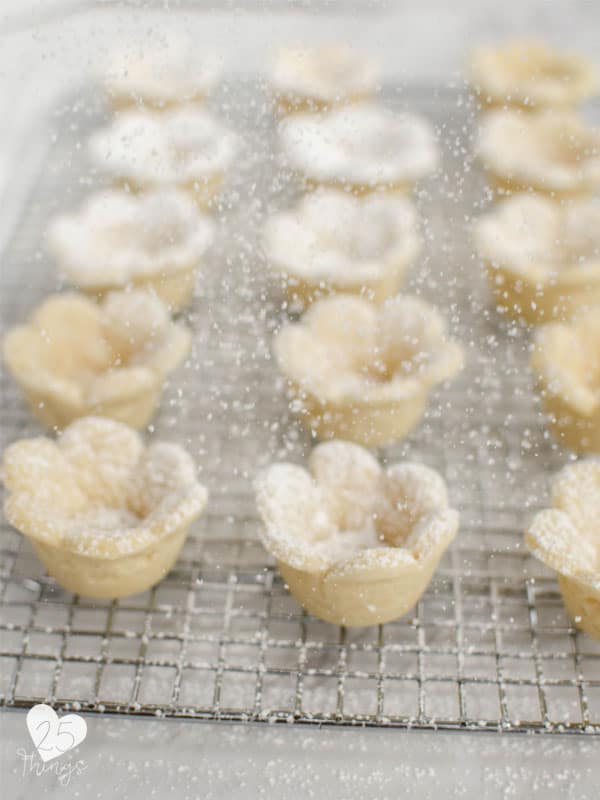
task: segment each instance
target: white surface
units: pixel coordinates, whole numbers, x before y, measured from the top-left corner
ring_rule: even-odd
[[[68,799],[123,800],[178,798],[276,798],[282,800],[305,798],[343,798],[347,800],[414,798],[421,800],[450,800],[454,798],[554,800],[598,800],[600,745],[599,740],[570,737],[511,736],[368,730],[343,730],[247,726],[181,721],[150,721],[88,716],[88,737],[78,749],[62,758],[85,761],[85,772],[72,777],[69,786],[61,786],[55,774],[23,776],[23,764],[16,749],[32,750],[22,711],[0,713],[3,745],[1,769],[6,800],[29,800],[36,797]]]
[[[389,798],[530,798],[588,800],[597,799],[600,780],[600,741],[573,737],[534,737],[381,731],[327,730],[254,727],[88,717],[89,732],[77,755],[85,761],[86,771],[63,787],[54,775],[23,775],[17,749],[31,750],[23,712],[0,714],[3,796],[13,799],[41,797],[84,798],[167,798],[274,797]],[[132,34],[151,43],[166,22],[186,27],[201,47],[208,44],[224,52],[228,72],[240,74],[262,71],[270,48],[276,44],[338,37],[381,58],[385,78],[426,82],[456,80],[470,44],[517,33],[532,33],[598,56],[600,41],[600,9],[595,1],[497,0],[428,1],[365,3],[365,12],[346,17],[336,13],[321,15],[282,10],[269,14],[250,10],[217,11],[206,14],[160,14],[137,8],[102,8],[59,19],[52,13],[59,4],[56,0],[0,1],[0,7],[0,183],[3,217],[10,213],[11,173],[19,164],[15,154],[25,132],[37,127],[44,135],[44,113],[58,95],[95,72],[117,36]]]

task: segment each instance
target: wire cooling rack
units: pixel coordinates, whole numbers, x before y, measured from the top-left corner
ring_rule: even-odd
[[[444,146],[444,168],[421,187],[416,197],[423,215],[424,253],[414,268],[410,288],[441,304],[468,352],[468,364],[460,378],[433,398],[422,426],[407,442],[379,451],[382,460],[419,459],[441,471],[447,480],[453,505],[461,511],[461,531],[418,606],[404,618],[381,627],[347,630],[310,618],[289,595],[259,541],[251,478],[261,466],[275,459],[304,460],[312,444],[290,416],[270,353],[270,336],[282,315],[281,298],[266,280],[257,232],[266,212],[288,205],[296,188],[274,159],[274,131],[268,105],[258,86],[238,85],[224,89],[217,101],[219,112],[245,135],[245,150],[217,209],[220,225],[219,240],[200,280],[189,321],[195,332],[192,357],[171,381],[150,435],[178,440],[191,450],[212,493],[208,511],[196,525],[174,570],[161,584],[145,594],[113,602],[93,602],[70,595],[44,575],[27,542],[4,523],[1,531],[0,688],[2,705],[22,708],[44,699],[57,707],[126,714],[228,720],[455,729],[600,733],[600,644],[576,631],[566,616],[554,577],[526,554],[521,537],[528,518],[547,503],[547,477],[570,458],[549,440],[527,371],[528,331],[501,321],[492,308],[468,236],[469,219],[486,203],[484,182],[471,162],[472,111],[461,91],[422,89],[384,92],[385,103],[422,112],[436,123]],[[105,116],[96,100],[85,94],[56,110],[48,152],[19,223],[2,258],[2,313],[4,326],[22,320],[35,303],[56,286],[52,266],[43,254],[43,230],[51,213],[74,206],[95,181],[82,153],[86,135]],[[3,443],[39,432],[9,376],[2,373]]]

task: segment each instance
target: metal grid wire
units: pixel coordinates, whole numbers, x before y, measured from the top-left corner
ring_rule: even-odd
[[[295,189],[290,177],[275,168],[272,119],[258,87],[236,85],[218,98],[219,111],[245,135],[246,149],[219,205],[220,238],[199,282],[198,296],[188,317],[195,334],[192,358],[172,379],[150,435],[179,441],[191,450],[212,493],[208,511],[193,528],[175,569],[154,590],[115,602],[93,602],[70,595],[45,576],[26,541],[4,523],[1,533],[0,690],[4,706],[26,707],[43,699],[59,707],[137,715],[158,715],[209,719],[456,729],[600,733],[600,644],[576,631],[566,617],[555,579],[526,553],[521,536],[529,516],[547,502],[547,477],[570,458],[551,444],[532,391],[527,365],[528,332],[501,322],[489,305],[481,270],[471,251],[467,230],[470,215],[485,195],[483,179],[470,164],[471,112],[459,92],[422,90],[385,93],[387,103],[421,111],[437,123],[444,145],[444,169],[421,188],[417,198],[423,217],[425,251],[412,273],[411,288],[442,304],[468,351],[468,365],[460,378],[433,398],[422,426],[406,443],[380,450],[382,460],[419,459],[442,471],[454,506],[461,510],[461,531],[416,609],[400,620],[380,627],[349,631],[311,618],[293,601],[259,542],[251,479],[259,467],[275,459],[304,460],[312,444],[290,416],[270,354],[270,336],[282,313],[277,290],[266,282],[256,235],[265,212],[287,205]],[[2,315],[5,326],[21,319],[55,285],[52,266],[43,255],[42,232],[51,213],[75,205],[93,181],[80,148],[90,128],[102,119],[102,111],[85,95],[56,111],[53,141],[2,263]],[[39,432],[9,376],[2,374],[4,443]]]

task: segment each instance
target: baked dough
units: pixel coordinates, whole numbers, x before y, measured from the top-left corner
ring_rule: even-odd
[[[191,103],[200,104],[212,90],[220,76],[221,70],[220,60],[215,54],[198,47],[191,37],[183,37],[170,32],[162,33],[155,41],[139,43],[129,42],[112,51],[100,79],[108,102],[114,111],[139,107],[154,110],[163,110]]]
[[[271,82],[279,113],[316,112],[364,100],[373,95],[378,77],[378,69],[372,61],[346,45],[331,45],[314,48],[288,47],[279,49],[275,54],[271,70]]]
[[[498,106],[514,106],[525,109],[560,108],[572,107],[592,96],[598,90],[597,75],[594,63],[577,53],[555,49],[542,42],[531,40],[515,40],[496,46],[481,46],[473,52],[470,62],[470,82],[484,108]]]
[[[597,130],[588,127],[578,115],[569,111],[546,111],[535,113],[526,113],[514,110],[489,112],[481,122],[479,134],[478,153],[499,193],[511,193],[521,191],[536,191],[557,199],[590,195],[600,184],[600,135]]]
[[[532,360],[532,367],[538,379],[544,404],[555,437],[559,443],[579,453],[591,452],[600,453],[600,305],[594,306],[579,314],[577,320],[569,324],[553,323],[542,327],[536,331]]]
[[[403,615],[413,607],[425,590],[444,552],[457,533],[459,522],[458,513],[448,507],[446,484],[439,474],[424,465],[406,462],[395,464],[383,470],[369,452],[354,444],[340,440],[318,445],[309,458],[309,471],[290,463],[274,464],[259,476],[257,483],[257,506],[265,527],[260,532],[264,546],[276,559],[281,576],[298,602],[312,614],[334,624],[357,626],[385,623]]]
[[[402,284],[407,270],[419,251],[420,242],[417,230],[417,213],[409,199],[398,196],[371,194],[364,197],[356,197],[338,191],[323,189],[304,196],[294,210],[273,215],[266,223],[263,237],[264,249],[271,270],[282,283],[290,303],[307,305],[320,296],[337,292],[361,294],[378,303],[398,291]]]
[[[526,534],[526,543],[533,555],[557,572],[559,585],[567,611],[577,626],[596,639],[600,639],[600,459],[588,459],[566,466],[555,478],[552,489],[552,508],[538,512]]]
[[[58,266],[61,276],[81,290],[97,298],[110,291],[130,286],[145,287],[155,293],[175,312],[191,301],[195,286],[195,277],[204,256],[214,239],[215,226],[209,217],[201,213],[186,193],[173,189],[161,189],[137,196],[121,191],[106,191],[93,194],[77,212],[59,216],[52,221],[47,231],[47,245]]]
[[[396,114],[373,104],[358,104],[318,115],[304,114],[292,115],[280,124],[279,133],[284,162],[293,170],[304,176],[309,186],[326,185],[359,194],[371,191],[408,191],[417,180],[433,172],[438,164],[438,153],[432,126],[424,119],[411,113]]]
[[[9,493],[5,503],[5,513],[9,522],[29,539],[49,574],[71,592],[97,598],[118,598],[145,591],[164,577],[176,561],[192,521],[198,517],[206,505],[207,491],[197,480],[192,459],[180,446],[168,443],[154,443],[146,448],[140,436],[125,425],[105,418],[88,417],[76,421],[65,430],[56,442],[44,437],[20,440],[6,449],[3,461],[3,479]]]
[[[477,249],[486,266],[491,288],[499,310],[512,317],[520,317],[531,323],[542,323],[554,320],[568,320],[579,309],[595,302],[600,303],[600,204],[593,201],[569,201],[561,205],[541,196],[517,195],[503,201],[489,213],[483,216],[475,223],[474,236]]]
[[[184,325],[172,322],[167,309],[159,299],[140,289],[125,293],[110,293],[100,306],[82,295],[71,293],[52,296],[36,309],[28,323],[9,330],[4,340],[4,355],[9,368],[22,390],[34,415],[48,427],[62,428],[77,418],[90,414],[101,414],[140,429],[149,422],[159,404],[162,387],[166,377],[184,361],[191,346],[191,333]]]
[[[418,424],[424,413],[427,397],[433,386],[451,378],[461,369],[463,357],[462,347],[447,337],[443,318],[434,307],[415,297],[399,295],[388,299],[378,308],[362,298],[349,295],[337,295],[317,301],[307,311],[300,322],[285,325],[274,338],[274,351],[280,370],[287,379],[293,399],[293,406],[305,427],[321,439],[343,438],[368,446],[379,445],[402,439]]]
[[[89,139],[88,148],[91,160],[100,172],[109,176],[119,186],[125,186],[129,191],[138,192],[174,186],[186,190],[202,210],[211,205],[226,172],[231,165],[238,151],[238,137],[225,129],[215,117],[201,108],[186,107],[159,113],[132,110],[122,113],[109,125],[94,132]]]

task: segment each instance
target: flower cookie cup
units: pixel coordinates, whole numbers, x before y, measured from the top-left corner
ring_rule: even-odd
[[[491,288],[499,310],[510,317],[523,319],[532,324],[571,319],[575,312],[600,300],[600,204],[594,201],[566,201],[561,205],[541,196],[519,195],[502,201],[494,209],[477,220],[474,230],[474,238],[477,250],[485,265]]]
[[[559,585],[565,606],[575,625],[594,638],[600,639],[600,459],[591,458],[566,466],[555,478],[552,489],[552,508],[541,511],[535,517],[525,536],[526,544],[533,555],[557,573]]]
[[[66,429],[56,442],[43,437],[21,440],[6,448],[3,461],[3,479],[9,493],[5,503],[7,520],[29,539],[49,574],[70,591],[94,598],[119,598],[144,591],[163,579],[177,559],[190,525],[203,512],[207,499],[207,491],[196,479],[194,465],[189,455],[177,444],[155,443],[146,448],[138,434],[129,427],[105,418],[87,417],[77,421]]]
[[[567,111],[546,111],[535,113],[508,110],[489,112],[479,126],[478,155],[499,195],[509,195],[521,192],[536,192],[556,200],[588,198],[600,185],[600,135],[598,131],[587,126],[577,114]]]
[[[567,108],[572,107],[592,96],[598,88],[596,68],[592,62],[576,53],[554,49],[543,43],[533,40],[516,40],[497,46],[481,46],[472,53],[469,66],[470,82],[483,110],[498,108],[515,107],[525,111],[549,108]]]
[[[99,305],[83,295],[68,293],[52,296],[37,308],[27,324],[10,329],[3,342],[5,360],[35,416],[48,427],[61,429],[77,418],[93,414],[100,414],[138,428],[145,427],[156,411],[167,376],[185,360],[191,345],[191,333],[184,325],[172,321],[165,304],[141,289],[128,292],[111,294]]]
[[[343,45],[332,45],[318,48],[281,48],[275,54],[271,70],[271,86],[275,101],[276,111],[280,117],[298,113],[317,113],[367,100],[375,93],[378,69],[370,60]]]
[[[196,46],[191,37],[183,37],[167,31],[160,31],[160,41],[147,41],[142,52],[132,41],[127,45],[116,48],[110,53],[99,80],[104,91],[106,101],[115,113],[143,108],[154,112],[169,111],[177,107],[202,104],[213,90],[220,76],[221,68],[220,60],[216,55]]]
[[[257,505],[265,526],[261,533],[264,546],[275,558],[281,575],[295,598],[307,611],[328,622],[351,627],[385,623],[405,614],[413,607],[425,590],[442,556],[458,530],[458,514],[449,508],[445,484],[438,474],[420,464],[400,463],[383,470],[371,454],[359,446],[339,440],[318,445],[311,454],[308,471],[293,464],[274,464],[257,480]]]
[[[307,190],[313,190],[319,186],[360,196],[374,192],[407,194],[417,181],[431,174],[437,168],[439,155],[433,129],[428,121],[415,114],[394,114],[373,104],[357,104],[318,115],[298,114],[285,119],[279,126],[279,138],[284,164],[303,179]]]
[[[555,439],[562,445],[578,453],[600,453],[600,306],[593,306],[581,314],[570,324],[553,323],[542,327],[536,332],[531,360],[532,368],[537,377],[544,405]]]
[[[362,297],[339,295],[314,302],[299,322],[284,326],[275,337],[274,350],[279,367],[288,382],[295,412],[304,426],[320,439],[343,438],[367,446],[381,445],[402,439],[418,424],[423,415],[428,395],[434,386],[452,378],[461,370],[463,359],[462,347],[447,337],[444,320],[435,308],[415,297],[402,295],[389,298],[378,308]]]
[[[199,208],[204,209],[212,204],[227,171],[236,157],[239,147],[239,138],[225,127],[211,114],[202,108],[184,107],[159,114],[143,111],[130,111],[122,113],[110,124],[95,131],[88,140],[88,152],[94,167],[119,187],[125,187],[129,192],[138,193],[175,188],[186,192]]]
[[[189,304],[194,292],[196,277],[206,253],[214,238],[214,224],[208,217],[200,213],[185,193],[174,189],[162,189],[140,195],[114,190],[93,194],[77,212],[62,215],[52,220],[47,233],[47,247],[57,264],[59,272],[68,282],[96,299],[102,299],[107,293],[129,287],[143,288],[156,295],[174,312]]]
[[[359,294],[376,303],[399,291],[407,271],[420,249],[416,210],[408,199],[377,194],[358,198],[337,191],[319,190],[303,197],[297,207],[289,211],[273,215],[266,223],[263,232],[263,244],[270,272],[281,285],[289,303],[306,307],[319,297],[339,293]]]

